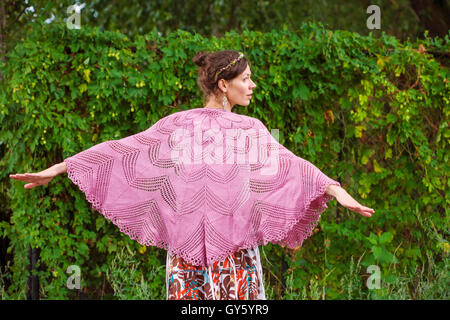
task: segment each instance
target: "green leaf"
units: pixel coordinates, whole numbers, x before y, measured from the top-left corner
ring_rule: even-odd
[[[310,95],[310,91],[308,87],[302,82],[300,82],[300,84],[296,87],[293,90],[293,98],[296,99],[300,96],[301,99],[304,100],[308,100]]]
[[[387,274],[383,276],[382,277],[382,281],[386,283],[393,284],[397,282],[398,278],[398,277],[392,274]]]
[[[382,247],[374,246],[371,247],[373,253],[376,260],[380,260],[383,254],[383,250]]]
[[[87,85],[84,83],[83,83],[78,87],[81,93],[85,92],[86,90],[87,92]]]
[[[393,234],[390,232],[384,232],[380,237],[380,244],[383,244],[391,242],[393,238]]]
[[[376,245],[378,244],[378,238],[375,234],[371,233],[369,237],[367,237],[368,240],[371,244]]]
[[[421,253],[419,248],[415,247],[416,248],[412,248],[405,250],[405,255],[410,258],[412,258],[421,257]]]
[[[105,226],[106,219],[102,216],[98,216],[96,219],[96,230],[98,231]]]

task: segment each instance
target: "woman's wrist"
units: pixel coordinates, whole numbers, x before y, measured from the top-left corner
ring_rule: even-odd
[[[328,187],[327,187],[325,192],[327,192],[325,193],[334,197],[336,197],[340,190],[341,189],[343,189],[340,186],[336,185],[328,185]]]
[[[65,162],[64,161],[62,162],[57,164],[52,167],[56,173],[56,175],[57,175],[67,172],[67,166]]]

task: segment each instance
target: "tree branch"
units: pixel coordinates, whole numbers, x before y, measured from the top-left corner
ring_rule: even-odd
[[[23,14],[27,8],[28,7],[24,7],[21,13],[8,25],[7,29],[10,30],[11,26],[13,26],[19,19]]]

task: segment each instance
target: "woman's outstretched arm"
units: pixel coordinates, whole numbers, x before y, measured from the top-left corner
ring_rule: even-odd
[[[371,217],[372,214],[375,213],[374,209],[364,206],[359,203],[347,193],[347,191],[341,187],[336,185],[329,185],[326,190],[326,193],[330,195],[335,197],[338,202],[343,206],[366,217]]]
[[[67,167],[64,161],[42,171],[35,173],[14,174],[10,174],[10,178],[13,179],[28,182],[30,182],[24,186],[25,189],[30,189],[42,185],[46,185],[56,176],[63,173],[67,172]]]

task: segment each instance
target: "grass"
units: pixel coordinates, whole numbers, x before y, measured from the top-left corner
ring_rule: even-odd
[[[309,275],[305,285],[300,288],[294,286],[294,273],[289,273],[286,277],[286,286],[283,291],[281,281],[277,278],[278,283],[270,284],[266,281],[270,274],[264,273],[264,281],[266,298],[270,300],[276,299],[297,300],[325,300],[330,299],[328,292],[332,288],[337,288],[339,295],[337,299],[344,300],[444,300],[450,299],[449,259],[447,254],[442,257],[442,261],[436,261],[431,253],[426,252],[427,259],[422,264],[418,263],[415,270],[409,272],[405,266],[402,270],[395,266],[388,271],[393,275],[393,281],[385,281],[381,275],[379,288],[369,289],[367,282],[367,272],[361,265],[362,256],[357,262],[352,255],[349,264],[339,281],[335,278],[329,277],[331,270],[323,278]],[[123,248],[109,265],[106,273],[107,279],[114,291],[114,297],[121,300],[138,300],[165,299],[165,288],[160,288],[162,283],[154,283],[154,279],[161,275],[159,270],[166,265],[155,266],[151,268],[149,273],[143,275],[139,268],[140,264],[135,257],[136,253],[132,252],[129,248]],[[10,276],[8,264],[4,269],[0,268],[0,300],[18,299],[8,293],[5,283]]]
[[[340,300],[446,300],[450,299],[450,291],[449,262],[448,255],[444,257],[441,263],[437,263],[433,258],[432,254],[427,253],[428,263],[424,263],[416,268],[416,272],[408,272],[405,267],[402,271],[394,269],[391,271],[394,281],[383,281],[383,276],[380,277],[379,288],[373,286],[370,290],[368,283],[362,279],[367,278],[367,273],[361,266],[361,261],[362,257],[355,263],[353,256],[351,256],[348,270],[344,274],[339,282],[339,286]],[[327,287],[333,287],[333,283],[326,283],[320,279],[310,278],[308,285],[301,288],[293,288],[294,281],[293,272],[286,277],[286,287],[284,299],[291,300],[327,300]],[[270,293],[268,299],[273,299],[277,290],[270,286],[265,291]]]
[[[121,300],[141,300],[162,299],[153,294],[149,282],[156,277],[160,269],[165,267],[165,265],[154,267],[151,269],[150,273],[145,276],[139,271],[140,262],[137,262],[135,258],[136,253],[132,252],[129,248],[122,248],[113,260],[111,264],[109,265],[106,273],[107,279],[114,291],[114,296]]]

